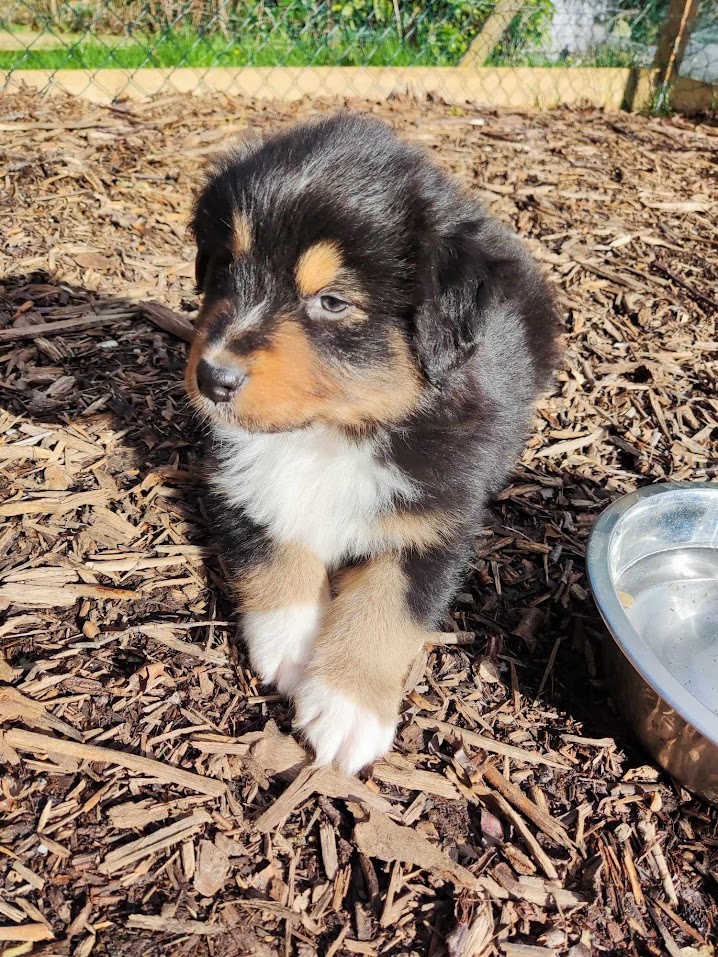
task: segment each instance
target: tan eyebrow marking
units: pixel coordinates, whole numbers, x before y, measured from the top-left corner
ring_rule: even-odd
[[[235,257],[238,258],[250,251],[252,242],[251,225],[249,218],[244,212],[236,212],[233,217],[232,222],[232,252]]]
[[[300,257],[295,270],[295,277],[299,291],[304,296],[310,296],[315,295],[335,280],[343,266],[343,262],[340,250],[335,242],[321,241],[308,248]]]

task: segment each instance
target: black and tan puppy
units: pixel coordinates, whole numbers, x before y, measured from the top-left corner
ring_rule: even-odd
[[[526,249],[419,151],[401,142],[383,124],[345,113],[293,130],[229,155],[213,166],[193,211],[192,228],[197,244],[197,286],[204,295],[199,328],[187,369],[187,386],[195,406],[211,424],[214,446],[211,480],[214,518],[241,605],[250,660],[260,677],[294,699],[297,723],[321,762],[337,761],[352,773],[391,749],[408,668],[449,603],[469,558],[487,499],[499,489],[522,446],[536,397],[547,384],[555,361],[556,314],[548,288]]]

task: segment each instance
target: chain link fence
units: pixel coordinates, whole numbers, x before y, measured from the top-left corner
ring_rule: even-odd
[[[513,104],[541,106],[586,100],[619,106],[635,92],[635,73],[653,66],[664,41],[664,56],[675,56],[665,84],[676,82],[681,53],[683,74],[702,84],[718,84],[718,0],[430,0],[421,4],[413,0],[0,0],[0,82],[24,81],[46,88],[59,85],[81,94],[90,88],[107,98],[175,90],[193,92],[221,90],[276,97],[341,93],[381,97],[417,86],[452,100],[475,100],[494,105]],[[339,76],[336,67],[352,67]]]

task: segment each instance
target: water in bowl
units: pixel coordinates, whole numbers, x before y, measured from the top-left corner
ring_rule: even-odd
[[[689,546],[651,554],[637,561],[626,569],[615,584],[629,620],[660,661],[692,695],[718,714],[718,549]]]

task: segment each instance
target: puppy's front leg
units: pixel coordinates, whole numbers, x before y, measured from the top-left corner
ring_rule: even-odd
[[[428,635],[409,607],[409,595],[412,583],[409,569],[400,556],[386,555],[344,572],[339,582],[337,594],[329,606],[303,677],[293,691],[297,715],[296,723],[314,750],[319,764],[326,764],[336,760],[347,773],[353,773],[390,750],[399,716],[404,684],[409,669]]]
[[[272,547],[264,559],[247,567],[237,576],[236,585],[242,604],[244,636],[252,666],[264,682],[275,685],[281,694],[288,694],[299,679],[304,665],[309,657],[329,601],[329,585],[325,567],[316,555],[299,545],[285,544]]]

